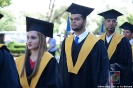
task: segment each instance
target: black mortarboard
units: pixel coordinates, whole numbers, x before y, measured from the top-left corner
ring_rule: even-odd
[[[26,17],[26,28],[27,26],[26,30],[27,28],[27,32],[32,30],[37,31],[41,33],[45,36],[49,37],[53,37],[53,28],[54,24],[52,23],[51,23],[44,21],[32,18],[28,17]]]
[[[123,14],[113,9],[110,10],[97,14],[105,18],[106,19],[117,19],[117,17],[123,15]]]
[[[119,28],[121,28],[125,30],[131,30],[129,31],[133,32],[133,25],[127,22],[123,23]]]
[[[82,18],[86,18],[94,9],[95,8],[91,8],[83,6],[73,3],[72,3],[66,11],[71,13],[72,14],[80,14],[84,17]]]
[[[2,13],[1,15],[0,13],[0,20],[3,16]]]

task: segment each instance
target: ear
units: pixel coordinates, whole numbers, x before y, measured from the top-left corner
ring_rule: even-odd
[[[133,39],[133,32],[131,34]]]
[[[84,24],[85,26],[86,24],[86,19],[83,20]]]
[[[116,22],[116,27],[118,24],[118,22]]]

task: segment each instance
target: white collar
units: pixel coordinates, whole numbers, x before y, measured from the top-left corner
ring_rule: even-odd
[[[129,40],[130,44],[132,45],[133,43],[133,39]]]
[[[86,35],[87,36],[89,32],[86,30],[85,31],[77,37],[79,37],[78,42],[80,43],[85,37],[86,39]],[[74,37],[78,36],[76,35],[74,34]]]
[[[79,38],[88,34],[89,33],[86,29],[83,33],[78,36]],[[74,34],[75,38],[77,35]]]
[[[111,35],[109,36],[106,35],[106,38],[112,38],[115,32]]]

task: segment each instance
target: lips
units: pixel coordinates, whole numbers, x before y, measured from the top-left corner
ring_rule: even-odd
[[[28,44],[29,47],[33,45],[32,44]]]
[[[76,25],[72,25],[72,27],[78,27]]]

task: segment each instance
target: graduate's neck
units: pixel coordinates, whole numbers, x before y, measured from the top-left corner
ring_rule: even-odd
[[[75,31],[74,34],[78,36],[84,32],[85,32],[85,28],[82,29],[78,31]]]
[[[38,56],[38,49],[36,50],[31,50],[31,56],[30,57],[32,61],[36,61]]]
[[[115,31],[113,32],[109,32],[111,31],[106,30],[106,34],[108,37],[112,35]]]

